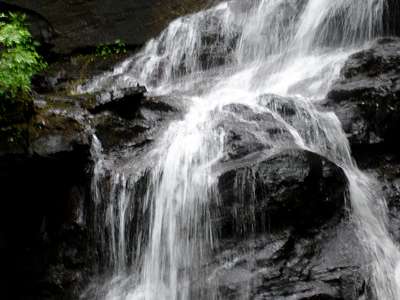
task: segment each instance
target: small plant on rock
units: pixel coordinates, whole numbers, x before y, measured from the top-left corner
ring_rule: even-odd
[[[117,39],[113,45],[108,44],[110,43],[101,44],[96,47],[96,56],[99,56],[104,58],[105,59],[109,56],[114,53],[119,54],[117,53],[123,52],[125,53],[126,51],[125,46],[127,46],[123,43],[118,39]]]

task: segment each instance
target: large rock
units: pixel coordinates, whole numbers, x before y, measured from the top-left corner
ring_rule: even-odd
[[[341,122],[350,142],[352,153],[360,168],[367,169],[375,175],[382,183],[382,192],[388,204],[389,210],[390,231],[395,239],[399,241],[400,237],[398,230],[399,218],[399,204],[400,195],[399,188],[400,166],[400,145],[398,141],[398,133],[400,129],[400,40],[394,39],[380,39],[371,48],[354,54],[348,58],[342,70],[339,80],[333,84],[329,93],[327,107],[333,110]],[[399,10],[389,12],[392,16],[397,15]],[[389,1],[393,4],[399,5],[397,1]]]
[[[221,198],[219,207],[211,210],[215,212],[214,220],[219,226],[219,242],[205,268],[210,275],[207,282],[197,282],[196,292],[203,295],[209,293],[211,298],[226,299],[286,299],[320,299],[355,300],[365,297],[370,300],[371,292],[364,278],[362,266],[366,263],[353,225],[343,218],[345,209],[344,201],[348,192],[347,179],[342,169],[319,155],[303,150],[287,150],[268,157],[247,158],[246,167],[242,165],[243,159],[234,158],[225,163],[232,169],[220,175],[218,186]]]
[[[106,0],[96,1],[92,0],[88,1],[75,0],[61,1],[44,0],[46,1],[2,0],[0,3],[1,11],[22,11],[28,13],[31,30],[35,38],[44,43],[55,53],[67,53],[79,48],[94,47],[104,42],[113,43],[117,38],[129,45],[142,45],[148,40],[159,34],[167,25],[170,21],[185,14],[196,12],[217,2],[216,0],[200,1],[194,0],[176,1],[141,0],[137,1],[123,0],[110,1]]]
[[[393,185],[389,182],[398,177],[400,168],[398,133],[400,129],[400,70],[399,66],[400,58],[400,41],[395,39],[380,39],[369,49],[356,53],[349,57],[341,71],[341,77],[333,84],[329,93],[327,107],[333,110],[340,120],[349,140],[353,154],[359,166],[364,169],[375,169],[378,175],[382,180],[389,181],[388,186]]]
[[[328,98],[334,101],[333,109],[341,121],[351,143],[356,144],[371,144],[390,139],[391,136],[400,129],[400,112],[399,108],[400,86],[400,70],[399,66],[400,58],[400,41],[396,40],[380,40],[370,49],[353,54],[346,62],[341,72],[341,78],[332,86],[331,90],[328,94]]]
[[[332,217],[334,213],[343,208],[347,190],[347,179],[342,169],[326,159],[316,154],[303,150],[286,150],[263,159],[259,157],[253,161],[248,161],[246,166],[236,167],[235,163],[228,163],[232,169],[224,173],[220,176],[218,185],[221,196],[221,206],[218,217],[221,223],[222,231],[228,234],[241,234],[247,232],[264,230],[268,227],[277,228],[284,228],[290,226],[294,226],[304,232],[308,229],[322,224]]]
[[[366,262],[361,254],[363,250],[357,238],[354,228],[348,221],[344,221],[338,225],[339,220],[335,217],[319,228],[315,234],[296,234],[292,227],[279,231],[271,230],[262,234],[248,235],[240,239],[226,238],[221,240],[218,248],[214,251],[212,260],[208,263],[207,268],[211,274],[205,286],[214,290],[218,299],[231,299],[298,300],[314,299],[347,300],[371,299],[371,293],[363,276],[363,266]]]

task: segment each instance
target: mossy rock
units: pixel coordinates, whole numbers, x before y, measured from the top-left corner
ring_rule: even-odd
[[[53,113],[47,110],[41,110],[33,119],[33,126],[30,127],[30,150],[33,152],[45,157],[51,155],[61,152],[68,152],[73,151],[76,146],[81,145],[89,145],[89,133],[86,131],[84,126],[75,119],[66,115]]]

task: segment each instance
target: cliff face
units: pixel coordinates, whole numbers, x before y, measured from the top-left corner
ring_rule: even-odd
[[[170,120],[178,115],[178,110],[169,105],[162,99],[146,100],[143,94],[147,89],[140,87],[118,91],[119,96],[115,96],[111,93],[97,93],[90,95],[71,95],[65,90],[81,79],[82,67],[85,66],[85,78],[89,78],[105,69],[110,69],[127,54],[112,57],[108,60],[96,59],[85,65],[86,57],[71,62],[59,63],[45,73],[34,76],[34,88],[33,103],[26,108],[18,106],[10,107],[8,113],[14,117],[7,122],[0,124],[0,187],[2,191],[0,217],[0,299],[78,299],[83,287],[95,272],[93,268],[97,249],[91,246],[93,211],[91,189],[91,180],[94,164],[91,146],[94,132],[102,143],[105,152],[110,153],[110,164],[114,158],[113,153],[122,153],[127,148],[132,148],[142,151],[153,140],[152,136]]]
[[[195,12],[214,4],[218,0],[186,0],[182,1],[176,0],[165,1],[159,0],[106,0],[96,1],[92,0],[86,1],[76,0],[60,1],[44,0],[46,1],[2,0],[0,4],[0,11],[22,11],[28,14],[28,21],[31,25],[30,29],[34,36],[38,40],[53,52],[58,53],[68,53],[79,48],[94,47],[104,42],[113,43],[117,38],[131,46],[142,46],[146,41],[160,33],[171,20],[186,14]]]

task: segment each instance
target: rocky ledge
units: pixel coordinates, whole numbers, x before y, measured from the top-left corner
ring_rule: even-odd
[[[81,81],[84,67],[84,81],[106,70],[110,70],[124,57],[92,60],[86,65],[87,57],[80,57],[75,61],[58,63],[44,74],[35,75],[32,101],[17,103],[9,109],[7,122],[1,124],[0,141],[0,187],[3,192],[2,208],[0,212],[1,227],[0,232],[0,269],[0,299],[77,299],[82,288],[92,272],[93,254],[89,248],[91,213],[91,202],[90,187],[93,162],[91,147],[94,134],[98,137],[105,151],[114,153],[111,159],[119,160],[127,148],[132,153],[141,151],[154,140],[154,136],[172,119],[180,116],[180,110],[171,104],[168,98],[157,97],[145,98],[146,87],[139,86],[112,92],[102,91],[78,96],[72,92]]]

